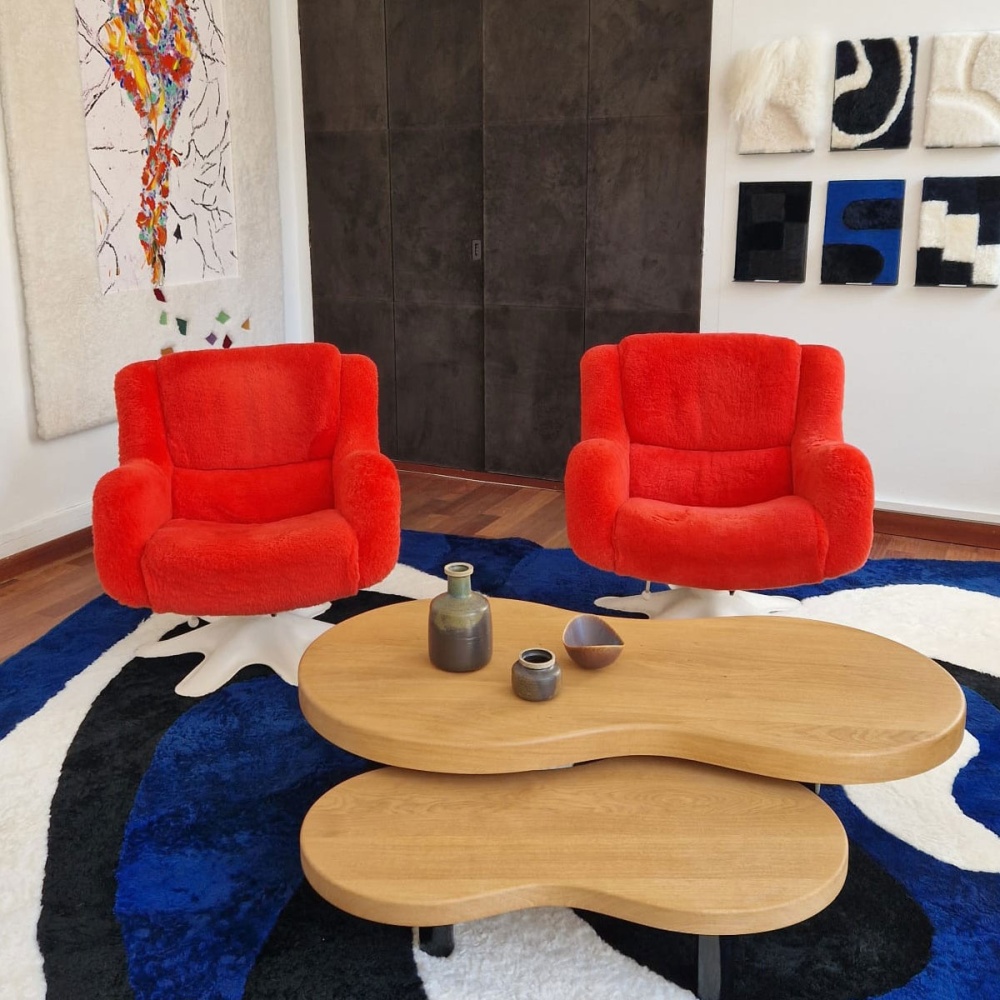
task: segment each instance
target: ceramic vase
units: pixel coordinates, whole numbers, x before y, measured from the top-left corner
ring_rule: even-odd
[[[445,565],[444,572],[447,579],[448,590],[431,600],[428,623],[428,651],[431,662],[440,669],[451,672],[470,672],[484,667],[490,660],[492,653],[492,623],[489,603],[485,596],[471,589],[472,564],[455,562]]]

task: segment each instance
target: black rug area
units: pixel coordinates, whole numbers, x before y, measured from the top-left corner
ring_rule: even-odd
[[[970,689],[995,706],[1000,710],[1000,678],[974,671],[967,668],[949,663],[943,660],[935,660],[951,674],[957,682],[965,688]]]
[[[243,1000],[300,1000],[324,997],[339,1000],[428,1000],[412,958],[412,929],[374,923],[351,916],[324,901],[307,883],[303,883],[283,911],[261,952],[247,982]]]
[[[79,1000],[82,982],[86,984],[86,996],[110,1000],[132,1000],[134,993],[129,983],[124,944],[114,912],[117,886],[116,872],[123,835],[137,789],[165,730],[190,706],[190,700],[172,694],[173,687],[201,661],[201,655],[197,653],[151,661],[144,670],[123,671],[95,701],[71,743],[52,804],[47,859],[38,932],[47,986],[47,1000]]]
[[[831,905],[807,921],[777,931],[725,938],[723,1000],[848,1000],[881,995],[909,981],[928,961],[933,930],[921,907],[863,849],[851,843],[848,873],[843,890]],[[586,911],[577,911],[609,945],[660,975],[694,992],[697,978],[697,937],[655,930]]]

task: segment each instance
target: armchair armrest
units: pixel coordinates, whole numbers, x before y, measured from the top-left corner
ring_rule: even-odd
[[[398,558],[400,543],[400,520],[401,504],[399,478],[393,463],[381,452],[370,450],[356,450],[333,460],[333,486],[335,507],[353,528],[358,540],[359,587],[364,588],[383,579],[393,568]]]
[[[169,474],[161,467],[146,459],[133,459],[103,475],[95,487],[92,514],[95,565],[102,585],[108,594],[123,604],[136,607],[149,607],[150,601],[141,565],[143,551],[151,535],[170,518],[172,513],[171,483]]]
[[[812,503],[824,521],[828,532],[829,544],[825,573],[827,579],[852,571],[863,565],[870,553],[873,537],[874,483],[869,461],[859,449],[841,441],[816,440],[802,443],[792,449],[793,488],[795,493]]]
[[[606,438],[588,438],[575,445],[568,458],[564,480],[567,532],[572,549],[584,562],[615,572],[614,526],[618,510],[629,497],[629,453],[626,445]]]

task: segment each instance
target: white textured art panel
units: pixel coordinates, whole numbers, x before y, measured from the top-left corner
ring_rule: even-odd
[[[735,56],[729,80],[730,99],[733,117],[738,127],[738,152],[742,154],[814,151],[821,107],[819,45],[815,39],[788,38],[739,53]]]
[[[926,147],[972,147],[1000,145],[1000,31],[970,34],[952,34],[936,36],[934,40],[924,136]]]
[[[79,51],[101,288],[104,293],[156,286],[168,287],[238,274],[226,50],[219,0],[179,0],[161,5],[165,26],[154,18],[149,29],[135,4],[124,0],[76,0]]]

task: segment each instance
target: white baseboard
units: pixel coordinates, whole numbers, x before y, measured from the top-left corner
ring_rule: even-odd
[[[92,520],[92,506],[89,500],[83,503],[49,514],[37,519],[0,532],[0,558],[4,558],[27,550],[50,541],[89,527]]]
[[[877,510],[882,511],[917,515],[952,520],[986,523],[991,524],[1000,524],[1000,513],[957,509],[881,501],[877,500],[875,505]]]

